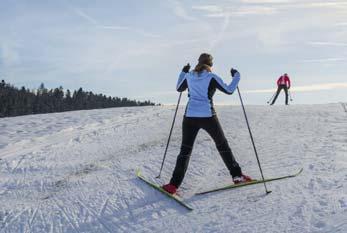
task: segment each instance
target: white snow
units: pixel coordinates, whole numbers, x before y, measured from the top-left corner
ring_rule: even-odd
[[[0,119],[0,232],[248,232],[347,232],[347,114],[342,103],[319,105],[259,106],[245,106],[261,162],[265,177],[292,174],[302,167],[304,171],[300,176],[266,184],[273,193],[266,195],[262,184],[200,196],[193,196],[195,192],[229,183],[231,179],[210,137],[202,130],[198,135],[188,171],[180,192],[186,202],[195,209],[190,212],[135,177],[135,170],[139,167],[145,176],[161,184],[169,181],[180,146],[182,117],[185,107],[180,108],[163,171],[161,179],[154,179],[158,174],[174,112],[175,106],[120,108],[37,115]],[[241,106],[219,106],[216,110],[231,147],[244,172],[255,178],[261,178],[242,111]]]

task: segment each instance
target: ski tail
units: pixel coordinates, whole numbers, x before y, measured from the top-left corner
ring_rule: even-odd
[[[193,208],[186,204],[182,199],[175,195],[173,195],[165,191],[162,187],[155,183],[147,179],[142,175],[140,170],[138,169],[137,168],[136,175],[137,177],[145,183],[155,189],[162,193],[166,196],[175,201],[182,206],[191,211]]]

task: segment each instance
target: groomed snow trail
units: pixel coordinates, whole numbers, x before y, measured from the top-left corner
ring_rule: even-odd
[[[136,178],[135,171],[139,167],[144,175],[161,184],[169,181],[180,146],[182,117],[185,107],[180,108],[161,179],[153,178],[158,174],[174,112],[175,106],[120,108],[37,115],[0,119],[0,232],[285,232],[347,232],[347,122],[346,103],[339,104],[283,106],[245,106],[265,176],[270,177],[290,174],[303,167],[304,171],[299,177],[268,183],[268,188],[274,192],[265,196],[264,185],[257,185],[195,197],[194,192],[232,182],[230,177],[212,141],[205,131],[199,131],[186,177],[179,192],[194,209],[191,213]],[[237,106],[222,106],[215,109],[234,154],[246,174],[259,179],[259,171],[241,108]]]

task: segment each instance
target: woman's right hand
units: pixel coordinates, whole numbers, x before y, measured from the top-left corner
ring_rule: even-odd
[[[234,77],[236,73],[240,74],[239,73],[236,69],[231,68],[230,72],[232,77]]]

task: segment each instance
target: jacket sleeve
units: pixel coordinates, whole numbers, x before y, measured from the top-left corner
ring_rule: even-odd
[[[179,78],[177,82],[176,89],[178,92],[182,92],[187,89],[188,85],[187,84],[186,74],[188,73],[182,72],[181,72],[179,76]]]
[[[287,78],[288,86],[286,87],[290,88],[291,86],[291,82],[288,76]]]
[[[277,82],[277,86],[281,85],[280,84],[280,81],[282,76],[278,78]]]
[[[234,76],[230,84],[229,85],[225,83],[224,82],[220,77],[214,74],[212,74],[213,76],[211,82],[212,82],[211,85],[212,85],[222,92],[231,95],[229,94],[233,94],[233,93],[237,87],[240,80],[240,74],[238,71]]]

